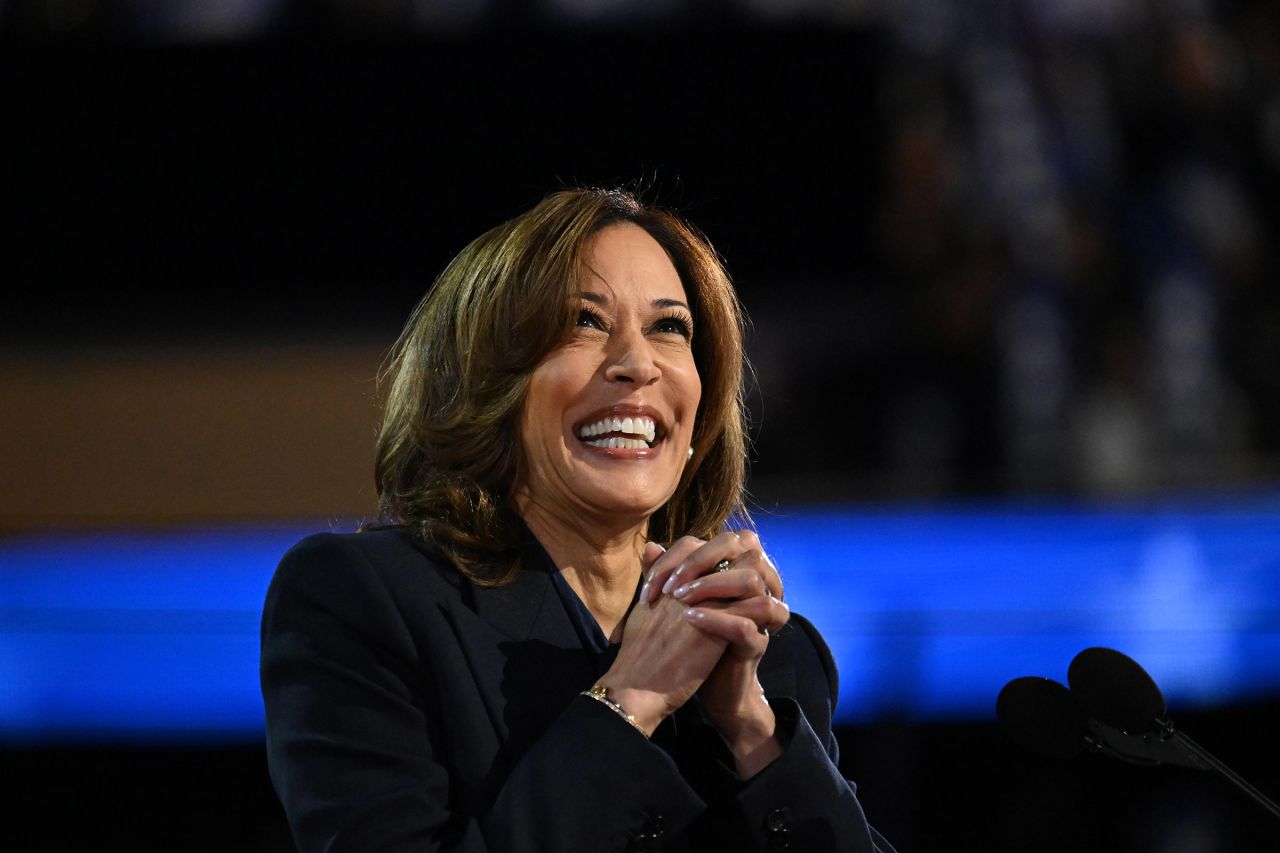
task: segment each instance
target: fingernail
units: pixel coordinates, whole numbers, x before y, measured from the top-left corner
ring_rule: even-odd
[[[642,586],[639,593],[639,600],[648,603],[649,582],[647,580]]]
[[[680,572],[680,568],[677,568],[667,580],[662,589],[662,593],[665,594],[670,593],[677,583],[677,579]]]
[[[695,608],[689,608],[685,610],[683,615],[688,619],[692,621],[700,620],[705,618],[705,614],[701,611]]]
[[[691,583],[682,585],[676,588],[672,593],[675,598],[682,598],[700,585],[700,581],[696,581]]]

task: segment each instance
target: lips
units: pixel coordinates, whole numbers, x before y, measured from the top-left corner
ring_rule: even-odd
[[[594,413],[574,427],[574,435],[580,440],[595,447],[609,449],[630,449],[637,450],[651,447],[660,442],[665,435],[665,428],[660,415],[646,407],[617,406],[603,411]]]

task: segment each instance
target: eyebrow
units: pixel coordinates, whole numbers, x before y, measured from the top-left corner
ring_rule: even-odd
[[[663,308],[679,307],[691,312],[691,310],[687,304],[679,300],[662,298],[654,300],[652,304],[656,307]],[[608,299],[605,295],[595,292],[589,291],[585,291],[579,294],[581,298],[594,304],[605,305],[608,303]]]

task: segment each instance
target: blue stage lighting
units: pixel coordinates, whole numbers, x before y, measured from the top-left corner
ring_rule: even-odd
[[[837,659],[841,677],[838,721],[849,723],[884,719],[989,719],[999,688],[1011,678],[1034,673],[1063,680],[1067,663],[1084,646],[1113,646],[1140,661],[1166,692],[1171,712],[1280,695],[1280,498],[1171,502],[1155,506],[1026,507],[1003,504],[941,508],[799,508],[758,517],[761,536],[783,575],[789,602],[818,625]],[[11,536],[0,540],[0,739],[10,744],[91,741],[253,741],[262,735],[262,711],[257,678],[258,624],[263,596],[278,558],[300,537],[330,524],[183,531]]]

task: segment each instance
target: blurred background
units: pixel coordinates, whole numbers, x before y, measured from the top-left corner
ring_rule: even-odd
[[[565,185],[625,185],[688,216],[724,255],[751,318],[752,506],[796,608],[818,622],[839,660],[842,760],[873,822],[903,851],[1273,851],[1280,824],[1214,777],[1176,768],[1144,769],[1087,758],[1053,764],[1019,752],[995,727],[993,706],[1001,684],[1024,674],[1061,679],[1082,647],[1107,644],[1137,657],[1164,688],[1176,723],[1274,799],[1280,782],[1280,292],[1275,285],[1280,184],[1280,10],[1269,0],[310,0],[0,0],[0,407],[0,767],[19,788],[10,829],[26,849],[291,850],[287,827],[266,775],[256,677],[257,617],[275,560],[313,530],[351,530],[371,514],[377,370],[405,318],[438,272],[470,239]]]

